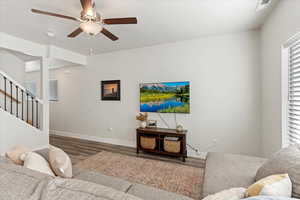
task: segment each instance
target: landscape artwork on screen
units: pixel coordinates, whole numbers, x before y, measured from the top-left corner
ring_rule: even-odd
[[[140,84],[140,112],[147,112],[170,113],[190,113],[190,82],[186,81],[184,82],[173,82],[151,83],[146,83]]]

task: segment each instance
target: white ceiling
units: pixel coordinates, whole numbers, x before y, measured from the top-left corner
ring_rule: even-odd
[[[260,12],[256,12],[257,0],[95,0],[98,11],[102,14],[104,18],[123,17],[138,17],[138,25],[114,25],[105,27],[120,38],[117,42],[112,42],[104,36],[100,35],[93,37],[83,34],[74,39],[67,38],[67,35],[78,27],[78,23],[74,21],[32,14],[29,9],[34,8],[78,17],[81,11],[80,0],[0,0],[0,30],[9,34],[43,44],[51,44],[85,54],[89,54],[89,49],[92,48],[95,54],[125,49],[135,48],[190,39],[215,34],[220,34],[247,30],[259,28],[263,23],[266,17],[279,0],[273,0],[272,6]],[[46,34],[47,30],[55,33],[55,38],[49,38]]]

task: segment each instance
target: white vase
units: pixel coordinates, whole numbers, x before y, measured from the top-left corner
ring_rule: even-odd
[[[142,128],[146,128],[147,124],[146,121],[141,121],[140,124],[141,129]]]
[[[178,132],[182,132],[184,129],[182,125],[177,125],[176,129]]]

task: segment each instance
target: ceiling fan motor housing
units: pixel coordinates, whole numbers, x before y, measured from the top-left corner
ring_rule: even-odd
[[[89,21],[98,22],[102,22],[102,20],[101,15],[97,12],[93,11],[93,14],[87,14],[86,12],[82,11],[81,14],[80,20],[81,18],[81,20],[86,22]]]

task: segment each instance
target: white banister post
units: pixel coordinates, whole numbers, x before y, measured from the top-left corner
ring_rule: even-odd
[[[42,87],[42,91],[43,107],[43,112],[42,123],[43,131],[44,133],[49,135],[49,122],[50,118],[49,103],[49,93],[48,95],[49,87],[49,66],[50,60],[49,56],[43,56],[41,62],[41,69],[42,75],[41,79],[42,83],[41,82]]]

